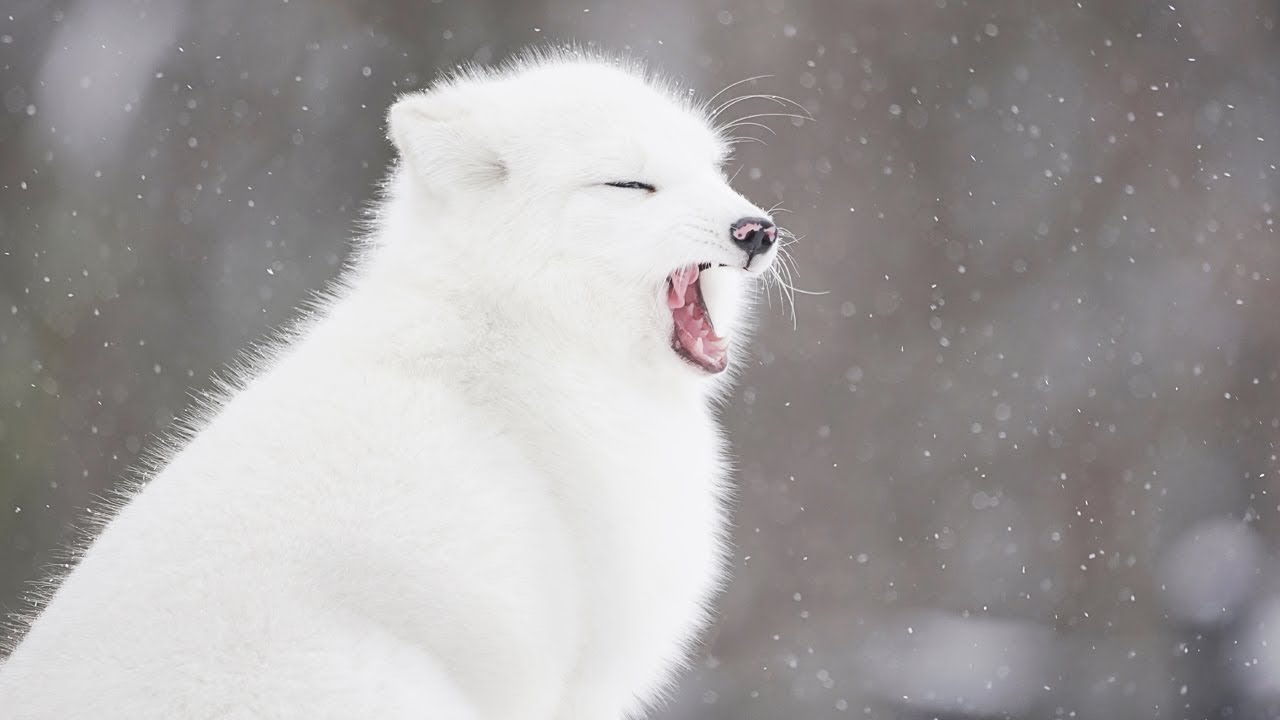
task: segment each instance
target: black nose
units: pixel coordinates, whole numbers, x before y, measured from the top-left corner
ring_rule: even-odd
[[[757,217],[747,217],[734,222],[730,228],[731,237],[735,244],[748,253],[748,262],[756,255],[766,252],[775,242],[777,233],[775,225],[769,219]]]

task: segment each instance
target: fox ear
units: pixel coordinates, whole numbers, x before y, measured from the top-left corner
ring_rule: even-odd
[[[502,182],[506,177],[506,168],[495,149],[485,140],[468,111],[451,99],[430,92],[405,95],[392,106],[388,114],[388,135],[409,170],[438,189],[447,190],[461,186],[484,187]]]

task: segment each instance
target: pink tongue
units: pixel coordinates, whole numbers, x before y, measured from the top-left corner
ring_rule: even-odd
[[[676,341],[702,365],[717,372],[726,366],[728,343],[716,334],[702,307],[700,292],[694,285],[700,275],[697,266],[691,266],[671,274],[671,285],[668,295],[668,305],[672,311],[675,328]]]

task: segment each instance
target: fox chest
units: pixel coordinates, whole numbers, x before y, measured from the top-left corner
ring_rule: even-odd
[[[593,672],[631,678],[631,684],[660,684],[710,617],[710,603],[725,574],[728,479],[719,432],[700,408],[683,414],[655,409],[651,403],[637,402],[634,411],[599,426],[585,436],[593,441],[566,448],[562,495],[571,532],[577,542],[586,638],[584,664],[594,667]]]

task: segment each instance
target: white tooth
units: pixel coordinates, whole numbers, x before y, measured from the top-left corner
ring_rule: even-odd
[[[736,268],[713,267],[701,273],[701,288],[703,300],[706,306],[708,319],[718,336],[727,337],[733,330],[740,314],[742,302],[741,279],[741,271]]]
[[[678,293],[674,287],[668,291],[667,303],[669,308],[674,311],[685,307],[686,301],[683,293]]]
[[[704,348],[704,338],[698,337],[694,342],[691,349],[692,354],[697,357],[704,357],[706,354]]]

